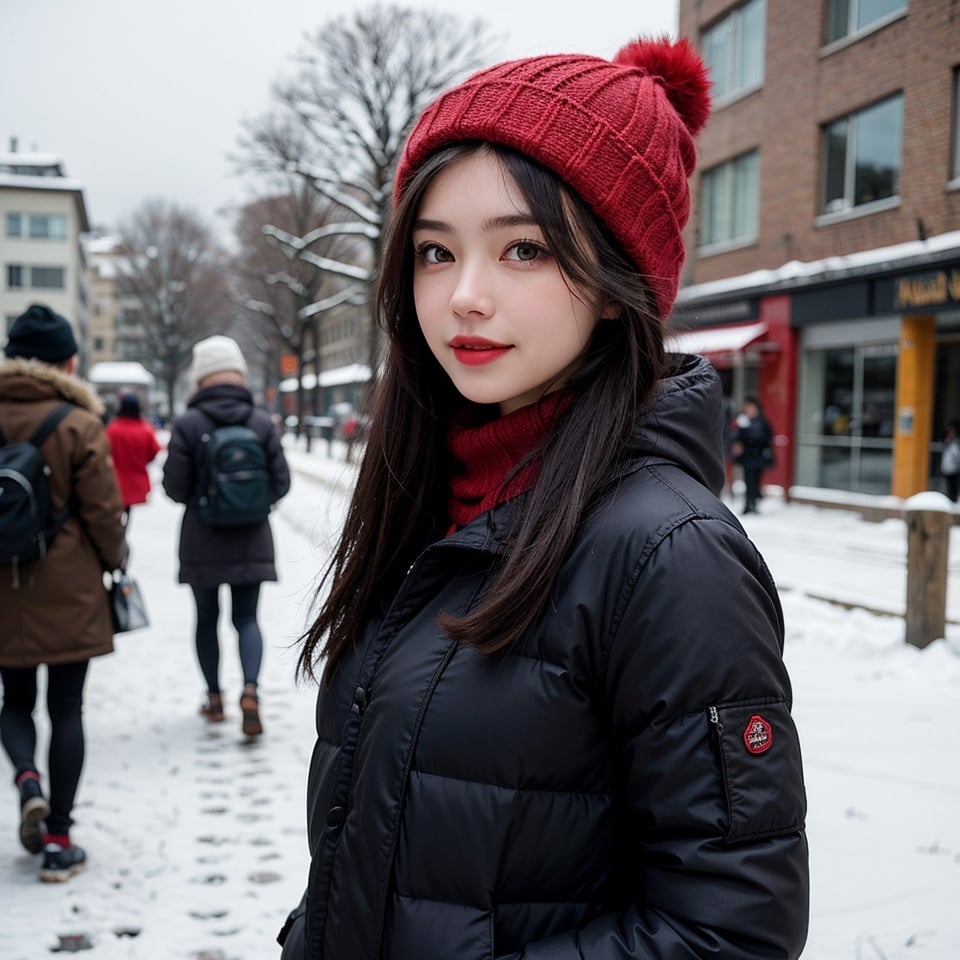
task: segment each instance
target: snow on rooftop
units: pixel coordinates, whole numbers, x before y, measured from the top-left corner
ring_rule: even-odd
[[[766,287],[798,280],[824,278],[834,273],[841,275],[869,267],[906,261],[936,253],[955,251],[960,255],[960,231],[952,231],[923,239],[811,261],[790,261],[775,269],[763,269],[741,275],[684,287],[678,294],[677,305],[704,298],[760,287]]]
[[[136,384],[149,385],[153,383],[155,379],[153,375],[149,373],[141,363],[128,361],[105,361],[92,364],[89,374],[89,379],[92,383],[105,385],[114,384],[125,384],[132,385]]]
[[[82,181],[62,176],[27,175],[11,173],[0,170],[0,187],[6,187],[26,189],[41,189],[57,191],[75,191],[82,192],[84,188]]]
[[[43,166],[62,165],[64,159],[58,154],[49,152],[29,151],[25,152],[9,151],[0,151],[0,164],[32,165]]]

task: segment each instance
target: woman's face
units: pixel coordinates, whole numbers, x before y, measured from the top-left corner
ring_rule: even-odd
[[[545,238],[515,182],[492,154],[484,151],[466,156],[442,170],[426,190],[413,228],[414,260],[413,292],[420,326],[430,349],[462,395],[475,403],[498,404],[502,415],[518,409],[562,385],[578,364],[599,317],[599,311],[567,281],[545,243]]]

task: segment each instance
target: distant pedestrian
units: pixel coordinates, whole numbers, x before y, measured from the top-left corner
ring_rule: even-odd
[[[761,497],[761,484],[763,472],[774,465],[773,443],[773,431],[762,410],[756,397],[748,396],[743,403],[740,414],[736,418],[731,439],[731,447],[734,457],[734,462],[742,466],[745,489],[745,497],[744,514],[756,513],[758,501]]]
[[[106,431],[113,455],[114,465],[124,504],[124,523],[129,533],[130,511],[134,505],[145,503],[151,488],[147,467],[161,450],[153,426],[141,416],[140,400],[133,392],[121,394],[116,416],[107,424]]]
[[[960,492],[960,423],[954,420],[949,423],[944,438],[944,444],[941,457],[940,472],[946,484],[946,495],[950,501],[956,503]]]
[[[256,617],[261,583],[277,580],[272,532],[268,519],[242,526],[212,526],[203,516],[201,503],[212,480],[206,453],[212,433],[219,426],[248,426],[256,436],[265,454],[270,502],[276,502],[289,491],[290,475],[277,431],[267,410],[256,407],[246,383],[247,364],[236,342],[227,336],[214,336],[198,342],[193,349],[192,379],[196,386],[185,413],[174,420],[163,472],[163,488],[174,501],[185,505],[179,541],[179,582],[190,585],[196,602],[196,652],[208,694],[200,712],[210,722],[223,722],[225,715],[220,680],[220,651],[218,633],[220,585],[228,585],[231,593],[231,619],[238,634],[239,652],[244,684],[240,700],[243,734],[256,737],[263,731],[259,710],[258,680],[262,656],[262,634]]]
[[[78,347],[68,320],[43,305],[33,305],[12,324],[0,369],[0,426],[9,443],[28,439],[47,416],[65,401],[73,406],[40,448],[49,471],[51,506],[58,511],[70,504],[66,519],[47,547],[46,555],[20,565],[15,580],[10,569],[0,568],[0,673],[3,685],[3,705],[0,711],[0,740],[14,768],[21,809],[19,834],[22,845],[31,853],[44,852],[39,878],[45,881],[63,881],[85,866],[86,852],[71,841],[72,811],[84,761],[83,692],[90,658],[113,651],[112,624],[102,573],[122,566],[125,560],[122,502],[101,417],[103,402],[75,376]],[[35,756],[37,736],[33,719],[38,687],[37,667],[46,665],[46,702],[50,725],[48,758],[49,800],[45,794]]]

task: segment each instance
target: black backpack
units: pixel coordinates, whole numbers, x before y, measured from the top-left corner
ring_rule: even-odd
[[[50,470],[38,449],[71,409],[72,404],[64,403],[51,412],[27,441],[9,443],[0,428],[0,564],[13,565],[15,572],[20,563],[44,557],[48,546],[69,515],[69,503],[54,514],[51,504],[48,479]]]
[[[233,527],[259,524],[267,518],[272,501],[271,482],[264,445],[257,433],[247,425],[230,425],[220,424],[204,435],[204,453],[200,492],[198,500],[199,516],[207,524],[214,527]]]

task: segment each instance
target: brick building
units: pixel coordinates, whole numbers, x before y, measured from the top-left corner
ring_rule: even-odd
[[[711,68],[715,112],[698,139],[699,158],[681,294],[671,322],[677,345],[709,355],[720,372],[733,401],[756,392],[777,431],[780,453],[773,483],[906,496],[934,486],[939,440],[948,421],[960,417],[960,10],[954,0],[814,0],[801,6],[788,0],[679,0],[679,33],[695,41]]]

